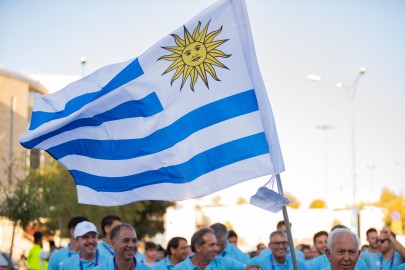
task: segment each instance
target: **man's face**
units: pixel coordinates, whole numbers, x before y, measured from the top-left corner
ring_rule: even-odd
[[[270,239],[269,248],[271,249],[272,253],[275,258],[282,258],[286,256],[286,254],[288,247],[288,242],[286,237],[278,234],[274,234]]]
[[[377,232],[370,232],[367,236],[367,241],[372,248],[377,249],[378,247],[377,239],[378,235]]]
[[[89,256],[93,257],[96,255],[97,245],[97,233],[93,232],[89,232],[84,235],[79,237],[76,239],[78,247],[80,251],[85,257]]]
[[[313,254],[310,248],[306,248],[301,251],[303,251],[305,260],[307,260],[313,258]]]
[[[216,239],[215,235],[211,233],[206,233],[203,238],[205,243],[202,245],[197,245],[195,246],[196,254],[197,254],[201,257],[207,262],[213,261],[218,252],[217,240]]]
[[[237,238],[233,236],[232,237],[228,237],[228,242],[233,245],[236,246],[237,246]]]
[[[131,228],[122,227],[121,229],[117,240],[112,239],[112,245],[114,249],[115,253],[115,256],[119,259],[125,261],[131,261],[133,258],[138,248],[139,243],[138,242],[137,236],[134,230],[130,229]]]
[[[380,236],[381,237],[377,239],[378,243],[378,248],[380,253],[385,254],[390,251],[393,247],[390,240],[387,238],[383,238]]]
[[[217,238],[217,244],[218,248],[217,255],[221,254],[223,250],[224,250],[227,243],[227,238],[225,237],[221,237],[223,238]]]
[[[106,235],[110,235],[111,230],[117,226],[122,224],[122,222],[118,220],[114,220],[111,225],[106,225],[104,228]]]
[[[179,261],[182,261],[186,259],[189,253],[189,247],[186,241],[182,240],[180,240],[177,248],[171,248],[171,255]]]
[[[328,237],[325,235],[320,235],[322,236],[318,236],[315,240],[315,244],[314,244],[316,248],[319,255],[320,255],[324,254],[325,250],[327,247],[327,241]]]
[[[356,244],[356,242],[353,236],[347,233],[339,233],[334,237],[334,241],[332,245],[332,250],[326,249],[325,253],[331,263],[332,270],[354,270],[358,258],[360,253]]]

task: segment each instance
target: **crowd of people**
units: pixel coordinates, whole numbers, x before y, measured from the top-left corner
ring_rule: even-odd
[[[283,220],[279,222],[276,229],[270,233],[268,244],[259,243],[255,251],[247,253],[242,252],[238,247],[238,235],[233,230],[228,230],[224,224],[218,223],[198,229],[192,236],[190,242],[183,236],[174,237],[168,241],[166,248],[151,241],[144,242],[144,253],[138,250],[140,244],[135,229],[131,225],[124,223],[117,215],[106,215],[101,222],[101,227],[103,238],[99,241],[99,233],[95,225],[83,216],[78,216],[71,219],[67,225],[71,237],[70,242],[66,247],[45,252],[42,249],[42,235],[39,231],[34,234],[34,244],[28,255],[28,269],[33,270],[154,270],[236,269],[267,270],[290,269],[309,270],[346,269],[355,270],[405,270],[405,248],[396,240],[396,236],[386,226],[379,232],[374,228],[370,228],[366,233],[368,245],[361,247],[357,235],[343,225],[334,226],[329,232],[321,231],[314,234],[312,245],[299,245],[291,250],[286,232],[287,228]]]

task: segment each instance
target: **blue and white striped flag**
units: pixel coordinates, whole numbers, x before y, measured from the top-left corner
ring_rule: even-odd
[[[257,62],[245,4],[242,0],[224,0],[216,3],[164,38],[139,57],[126,62],[107,66],[53,94],[43,97],[36,95],[30,128],[19,137],[23,147],[44,149],[70,171],[76,183],[80,203],[109,206],[125,204],[141,200],[181,200],[203,196],[250,179],[266,175],[275,175],[285,170],[271,108]]]

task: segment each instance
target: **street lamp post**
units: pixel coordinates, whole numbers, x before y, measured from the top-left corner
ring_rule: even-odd
[[[322,124],[316,126],[316,129],[322,130],[324,134],[323,135],[324,151],[323,155],[324,161],[323,159],[324,167],[324,191],[325,197],[327,192],[328,186],[328,166],[327,143],[327,136],[326,132],[331,129],[332,129],[332,125]]]
[[[356,168],[356,153],[355,138],[356,134],[355,125],[355,97],[360,79],[366,72],[366,67],[360,67],[357,75],[352,83],[347,84],[339,82],[335,83],[334,82],[335,87],[348,90],[348,94],[350,106],[350,111],[351,125],[350,123],[351,131],[351,145],[352,167],[352,183],[353,187],[352,200],[353,208],[356,214],[356,225],[357,235],[359,235],[359,231],[358,210],[356,204],[357,183],[356,178],[357,173]],[[327,83],[334,83],[323,79],[318,75],[310,74],[306,76],[310,80],[319,82],[323,81]]]

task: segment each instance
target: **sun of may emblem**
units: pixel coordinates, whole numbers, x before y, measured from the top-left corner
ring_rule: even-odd
[[[172,34],[175,40],[176,46],[162,47],[173,54],[161,56],[158,60],[165,59],[163,60],[174,61],[165,71],[162,75],[177,69],[171,80],[171,84],[182,75],[181,90],[189,76],[190,78],[190,87],[192,91],[194,91],[194,87],[199,76],[203,81],[209,90],[207,74],[208,72],[214,80],[220,81],[213,66],[217,66],[222,68],[229,69],[215,58],[219,57],[226,58],[232,56],[226,54],[216,48],[229,40],[218,40],[214,41],[214,38],[222,31],[222,27],[212,32],[208,33],[209,21],[207,24],[200,32],[201,22],[199,22],[192,35],[188,31],[184,25],[184,39],[181,39],[178,35]]]

